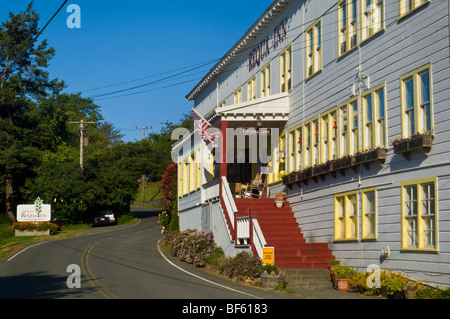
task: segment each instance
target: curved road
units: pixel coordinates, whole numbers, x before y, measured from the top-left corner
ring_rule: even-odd
[[[162,237],[157,219],[157,213],[140,208],[134,208],[136,215],[140,218],[139,223],[129,226],[116,226],[96,228],[91,230],[85,235],[75,238],[48,241],[33,245],[13,256],[0,262],[0,298],[40,298],[135,299],[222,299],[293,298],[293,297],[255,288],[239,285],[210,274],[203,270],[164,256],[158,249],[157,243]],[[80,287],[69,288],[67,283],[69,277],[69,284],[78,283],[74,278],[78,269],[81,275]],[[71,264],[73,268],[68,268]]]

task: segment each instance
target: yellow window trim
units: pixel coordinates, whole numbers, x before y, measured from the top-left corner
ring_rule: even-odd
[[[366,17],[364,10],[365,5],[362,5],[366,2],[364,1],[366,0],[362,1],[360,6],[361,12],[361,19],[360,36],[360,40],[361,38],[360,44],[361,44],[380,33],[384,31],[385,31],[385,0],[381,0],[382,4],[381,21],[381,28],[375,32],[365,37],[364,34],[364,25],[367,18]],[[371,5],[376,5],[378,4],[380,0],[371,0]]]
[[[359,215],[359,198],[358,191],[351,191],[343,193],[337,194],[334,197],[334,211],[335,209],[334,226],[334,241],[353,241],[358,240],[359,229],[359,221],[358,223]],[[356,215],[352,217],[356,218],[355,232],[356,232],[355,236],[352,236],[351,229],[351,218],[348,214],[349,212],[348,208],[349,208],[350,199],[348,198],[355,196],[356,206]],[[339,205],[340,205],[339,200],[342,198],[344,201],[343,209],[344,209],[343,215],[344,223],[344,238],[341,237],[342,230],[340,226]]]
[[[412,9],[404,12],[402,12],[402,7],[405,2],[410,0],[400,0],[398,1],[399,5],[399,13],[398,20],[401,20],[408,16],[422,7],[429,4],[431,0],[411,0],[413,1],[412,5]]]
[[[293,66],[292,49],[292,44],[291,42],[280,54],[280,76],[279,81],[280,87],[280,92],[288,92],[292,90],[293,85],[293,74],[292,70]],[[289,75],[290,82],[291,84],[289,88],[288,86],[288,76]],[[283,82],[285,86],[285,89],[283,89]],[[284,82],[283,80],[283,75],[285,78]],[[288,57],[288,59],[285,58]]]
[[[377,235],[378,213],[378,196],[376,187],[371,187],[373,188],[367,188],[362,190],[361,207],[362,207],[361,212],[362,216],[361,221],[362,226],[361,239],[364,240],[372,240],[377,239]],[[368,236],[367,233],[367,222],[365,216],[366,207],[365,206],[365,197],[368,192],[374,192],[374,236]]]
[[[306,31],[306,59],[305,63],[306,67],[306,79],[310,78],[322,70],[322,49],[323,45],[322,18],[317,19]],[[318,40],[319,30],[321,35],[321,45],[319,46]],[[313,36],[312,53],[311,50],[311,39],[310,35],[311,31]],[[316,55],[316,50],[318,53],[318,61],[316,61],[317,56]],[[308,61],[310,56],[311,60],[311,65]],[[310,67],[312,68],[310,73]]]
[[[387,119],[386,96],[387,96],[386,89],[386,85],[387,84],[383,83],[367,91],[362,94],[362,124],[361,128],[363,131],[362,149],[366,150],[370,148],[382,147],[386,147],[387,143]],[[376,93],[383,88],[384,94],[384,134],[383,132],[384,140],[380,142],[379,138],[380,132],[377,124],[379,112],[379,106]],[[371,94],[372,102],[372,132],[374,144],[369,147],[367,140],[366,132],[367,116],[367,112],[366,97]]]
[[[426,133],[419,124],[420,118],[420,102],[419,104],[420,89],[418,85],[418,78],[419,74],[428,69],[430,79],[429,83],[430,89],[430,98],[431,118],[430,120],[432,131],[434,126],[433,97],[433,89],[432,62],[425,65],[401,76],[400,79],[400,94],[401,116],[402,133],[402,137],[405,138],[409,137],[407,123],[405,123],[405,117],[404,115],[406,110],[404,93],[405,95],[404,81],[411,77],[413,78],[414,106],[414,121],[415,133]]]
[[[436,252],[439,250],[438,245],[438,233],[439,235],[438,224],[438,178],[436,177],[429,177],[401,182],[401,228],[402,230],[401,235],[402,239],[401,248],[402,251],[425,251]],[[435,248],[423,247],[424,240],[423,235],[423,219],[421,211],[421,197],[422,195],[419,188],[421,184],[428,184],[430,183],[434,183],[434,188],[435,194],[434,203],[435,205],[434,209],[435,213],[434,218],[434,236]],[[407,247],[407,225],[405,215],[405,187],[414,185],[418,186],[417,193],[417,225],[418,247]]]
[[[256,93],[256,75],[254,75],[254,76],[250,78],[251,79],[247,81],[247,101],[249,101],[253,100],[257,98]]]
[[[270,95],[270,91],[271,83],[270,78],[271,80],[271,73],[270,69],[271,65],[269,61],[260,71],[260,96],[262,97],[266,97]]]

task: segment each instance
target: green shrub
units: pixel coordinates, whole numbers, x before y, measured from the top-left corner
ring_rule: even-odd
[[[261,268],[261,273],[264,273],[262,272],[267,271],[267,274],[270,274],[271,272],[275,272],[276,275],[278,275],[280,270],[275,264],[269,264],[267,265],[262,265]]]

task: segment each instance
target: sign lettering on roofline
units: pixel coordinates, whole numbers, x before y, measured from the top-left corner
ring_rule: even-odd
[[[249,57],[249,71],[251,71],[258,66],[260,66],[261,62],[270,54],[269,37],[266,37],[259,45],[250,52]],[[287,37],[287,19],[285,19],[274,29],[273,36],[273,48],[276,49]]]

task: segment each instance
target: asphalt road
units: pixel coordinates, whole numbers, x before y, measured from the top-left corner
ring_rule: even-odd
[[[201,299],[262,299],[294,298],[291,296],[237,284],[166,256],[159,251],[157,243],[162,237],[157,220],[157,213],[140,208],[135,208],[135,214],[141,219],[137,224],[125,226],[113,226],[94,228],[81,237],[48,241],[29,246],[10,258],[0,261],[0,298],[53,299],[57,298],[84,299],[182,299],[186,300]],[[79,281],[76,276],[79,272]]]

